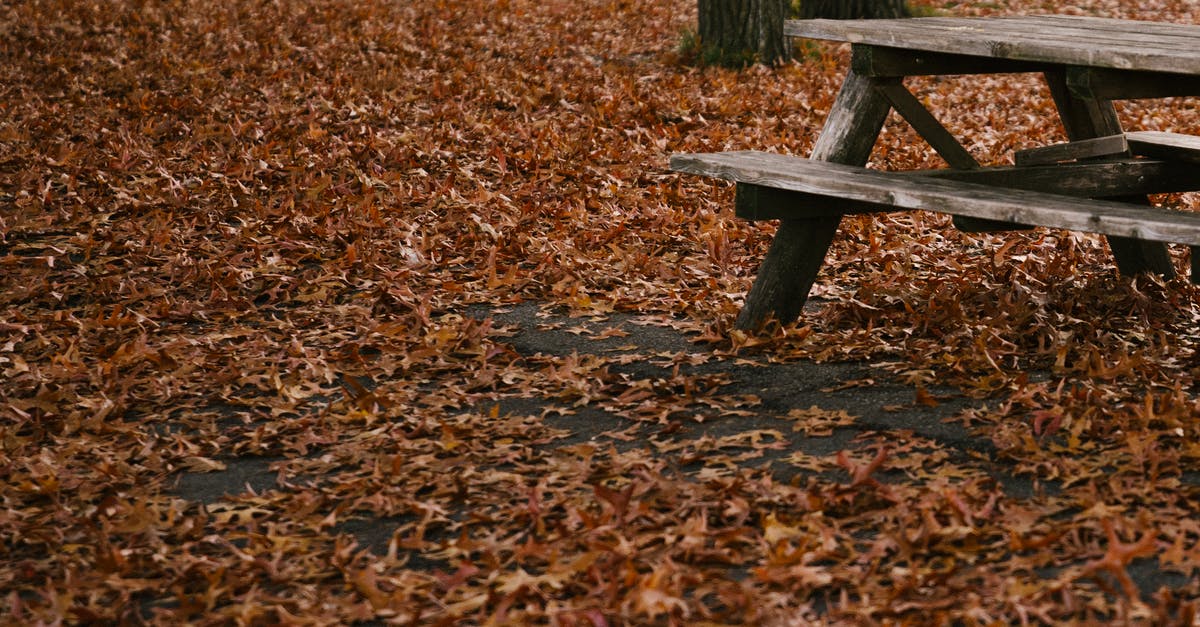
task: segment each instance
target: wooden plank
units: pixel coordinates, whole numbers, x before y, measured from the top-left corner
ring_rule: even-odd
[[[872,203],[859,202],[840,198],[833,199],[812,194],[757,185],[750,183],[738,183],[736,187],[735,215],[742,219],[753,221],[784,219],[839,218],[844,215],[897,211],[894,207]]]
[[[1147,159],[1127,159],[1122,161],[1023,167],[1002,166],[969,170],[942,169],[892,172],[899,176],[922,176],[1003,188],[1019,189],[1086,198],[1103,196],[1200,191],[1200,169],[1177,163]],[[735,210],[737,217],[751,221],[811,217],[822,217],[907,210],[890,205],[855,201],[762,186],[749,183],[737,183]],[[989,230],[1009,230],[1032,227],[1007,223],[996,224],[988,221]]]
[[[1149,131],[1138,131],[1125,134],[1133,154],[1155,157],[1160,159],[1177,160],[1200,165],[1200,137],[1176,133]]]
[[[1086,199],[1014,189],[1001,189],[985,185],[870,170],[863,168],[769,153],[747,151],[737,152],[674,155],[671,160],[671,170],[817,195],[915,210],[921,209],[986,219],[1089,232],[1144,240],[1200,245],[1200,214],[1101,200]]]
[[[896,173],[932,177],[993,186],[1088,198],[1200,191],[1200,169],[1182,163],[1152,159],[1121,159],[1123,160],[1022,167],[1006,166],[983,168],[975,170],[957,170],[949,169],[908,171]]]
[[[1069,139],[1077,141],[1122,133],[1121,125],[1112,101],[1077,98],[1067,87],[1064,69],[1044,73],[1045,78]],[[1131,276],[1144,272],[1154,272],[1168,279],[1175,277],[1175,270],[1165,243],[1147,241],[1143,238],[1123,237],[1118,234],[1113,234],[1107,239],[1120,273]],[[1149,205],[1147,196],[1115,196],[1113,200]]]
[[[1075,66],[1067,69],[1067,86],[1073,94],[1081,98],[1108,100],[1200,96],[1200,76],[1192,76],[1174,73],[1159,73],[1117,70],[1105,68],[1090,68]]]
[[[758,329],[773,317],[787,324],[798,318],[823,262],[840,222],[839,216],[782,220],[735,324],[739,329]],[[812,153],[813,160],[862,165],[866,163],[891,107],[875,88],[877,80],[857,74],[852,69],[846,77]]]
[[[1157,23],[1115,20],[1096,22],[1060,22],[1026,18],[934,18],[895,20],[790,20],[785,23],[785,33],[790,36],[832,40],[943,53],[1082,66],[1200,75],[1200,27],[1188,25],[1172,25],[1158,32],[1147,34],[1146,27]]]
[[[862,30],[855,27],[865,25],[875,31],[884,30],[914,38],[916,44],[930,37],[964,39],[964,32],[970,37],[990,39],[994,42],[1015,44],[1029,51],[1038,50],[1041,43],[1048,43],[1057,48],[1072,44],[1080,52],[1098,54],[1101,61],[1112,54],[1112,49],[1146,53],[1150,55],[1165,54],[1189,58],[1199,30],[1197,26],[1150,22],[1110,20],[1113,24],[1105,28],[1090,24],[1073,22],[1045,21],[1035,15],[985,18],[923,18],[899,20],[858,20],[858,25],[846,24],[849,30]],[[1174,32],[1148,33],[1144,29],[1156,26],[1168,26]],[[1011,51],[1001,49],[996,56],[1003,57]],[[1088,65],[1095,65],[1097,59],[1093,57]],[[1128,66],[1116,66],[1136,69]]]
[[[1196,43],[1198,29],[1193,25],[1162,22],[1140,21],[1102,18],[1097,20],[1053,19],[1057,16],[1000,16],[993,18],[986,18],[992,31],[1063,41],[1076,41],[1082,48],[1090,50],[1101,50],[1115,43],[1119,46],[1134,46],[1157,51],[1173,51],[1178,48],[1186,56],[1190,47]]]
[[[918,132],[951,167],[960,170],[973,170],[978,168],[979,164],[939,121],[903,85],[898,78],[881,81],[878,88],[891,103],[894,109]],[[956,227],[963,232],[989,232],[1025,229],[1023,225],[1000,223],[993,221],[984,221],[964,216],[955,216],[953,220]]]
[[[1020,28],[1030,24],[1051,27],[1062,26],[1076,28],[1084,28],[1100,37],[1122,36],[1131,32],[1153,37],[1160,41],[1176,43],[1188,43],[1177,41],[1194,39],[1197,29],[1197,25],[1157,21],[1131,20],[1085,16],[1048,14],[1032,16],[997,16],[989,19],[1000,21],[1017,21]]]
[[[1120,134],[1039,147],[1014,152],[1014,161],[1017,166],[1025,166],[1046,165],[1075,160],[1128,154],[1130,148],[1124,134]]]
[[[910,76],[939,75],[961,75],[1034,72],[1041,72],[1047,69],[1044,63],[951,54],[857,44],[853,44],[851,66],[862,75],[885,78],[898,78]]]

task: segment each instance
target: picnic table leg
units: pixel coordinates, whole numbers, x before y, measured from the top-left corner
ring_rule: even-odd
[[[840,222],[840,216],[782,220],[736,322],[737,328],[752,330],[759,328],[772,317],[786,323],[794,321],[800,314]],[[866,163],[890,109],[890,104],[875,88],[876,80],[850,70],[813,149],[811,159],[860,166]]]
[[[1074,141],[1114,135],[1123,133],[1115,108],[1110,100],[1078,98],[1068,90],[1065,71],[1049,71],[1044,75],[1058,110],[1069,140]],[[1123,237],[1108,236],[1108,242],[1121,274],[1131,276],[1144,272],[1158,273],[1168,280],[1176,275],[1166,244]],[[1150,205],[1149,199],[1144,196],[1111,198],[1111,200]]]

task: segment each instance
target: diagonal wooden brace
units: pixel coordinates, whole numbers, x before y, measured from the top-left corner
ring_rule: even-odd
[[[957,140],[902,83],[901,78],[879,80],[876,88],[888,101],[900,116],[904,118],[931,147],[955,170],[977,170],[981,166]],[[1009,223],[984,220],[962,216],[953,216],[953,224],[960,230],[966,232],[989,232],[1025,229],[1029,227]]]

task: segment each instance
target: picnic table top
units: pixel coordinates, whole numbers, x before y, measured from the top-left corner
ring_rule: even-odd
[[[843,20],[815,19],[787,21],[785,31],[788,36],[830,40],[923,51],[1056,64],[1178,74],[1200,75],[1200,26],[1170,23],[1059,15],[1028,16]]]

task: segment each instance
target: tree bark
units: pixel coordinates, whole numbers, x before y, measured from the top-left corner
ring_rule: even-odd
[[[865,18],[901,18],[910,16],[904,0],[802,0],[800,10],[802,18],[860,19]]]
[[[699,10],[699,35],[701,48],[705,61],[724,65],[741,66],[756,62],[773,64],[790,59],[790,46],[783,34],[783,21],[789,14],[790,0],[698,0]]]

